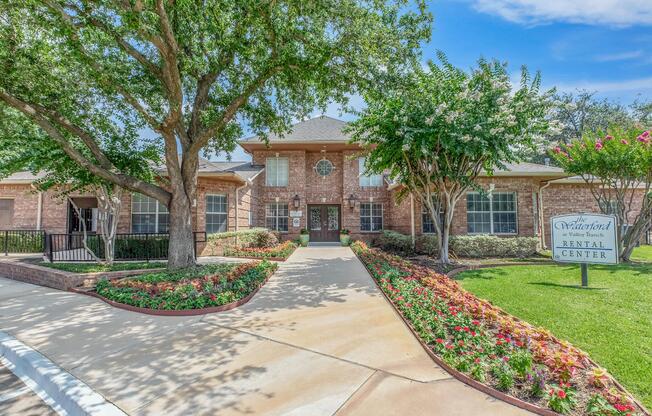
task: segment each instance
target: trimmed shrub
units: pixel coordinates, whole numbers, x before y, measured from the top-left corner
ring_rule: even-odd
[[[35,234],[29,233],[23,234],[18,231],[6,233],[0,231],[0,253],[2,253],[6,250],[10,253],[42,253],[44,250],[43,241],[44,243],[44,238],[42,234]]]
[[[391,230],[383,230],[380,236],[374,240],[374,245],[386,251],[405,254],[413,252],[412,241],[411,236],[402,234]]]
[[[423,234],[425,235],[418,236],[416,240],[416,252],[430,256],[434,256],[438,255],[438,239],[436,235],[430,234]]]
[[[450,242],[450,249],[456,256],[461,257],[477,258],[482,257],[515,257],[522,258],[531,256],[535,254],[537,250],[538,240],[536,237],[508,237],[502,238],[497,236],[487,235],[467,235],[465,236],[452,236]]]
[[[229,232],[208,234],[206,244],[200,255],[207,256],[223,255],[225,248],[249,248],[253,247],[258,248],[273,247],[278,244],[279,239],[275,233],[263,228],[255,228]]]

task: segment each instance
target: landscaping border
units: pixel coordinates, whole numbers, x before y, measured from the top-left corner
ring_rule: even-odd
[[[490,396],[525,410],[532,412],[541,416],[559,416],[559,414],[549,409],[538,406],[502,392],[477,381],[453,368],[436,355],[417,333],[410,322],[401,313],[384,291],[365,262],[359,257],[355,250],[352,250],[358,260],[364,265],[365,269],[376,286],[383,296],[432,360],[455,378],[460,381]],[[650,412],[625,388],[615,379],[609,373],[609,376],[616,386],[628,394],[629,397],[644,415],[652,416]],[[491,265],[465,266],[454,269],[445,275],[450,278],[464,271],[485,268],[501,267],[505,265],[503,264],[497,266]],[[512,266],[532,265],[532,262],[508,264]],[[588,360],[597,367],[599,366],[587,354]],[[517,317],[510,315],[514,319],[521,322],[526,322]],[[551,336],[553,339],[558,340],[555,336]],[[545,263],[549,266],[550,262]]]
[[[506,267],[530,265],[555,265],[558,263],[533,263],[528,263],[495,264],[495,265],[490,264],[475,266],[465,266],[451,270],[452,271],[446,274],[449,278],[452,278],[458,274],[467,271],[490,268]],[[616,379],[609,372],[608,375],[610,379],[618,388],[627,393],[632,402],[641,410],[644,415],[652,416],[652,413]],[[597,367],[602,367],[592,359],[588,353],[584,352],[586,355],[586,359],[592,364]],[[510,314],[513,319],[518,322],[527,322],[515,316]],[[557,341],[561,342],[558,338],[551,334],[550,337]]]
[[[254,296],[271,278],[275,274],[272,273],[262,282],[247,296],[239,300],[219,306],[197,309],[169,310],[161,310],[157,309],[143,308],[125,304],[108,299],[96,293],[96,292],[81,290],[77,288],[68,289],[72,292],[85,295],[99,299],[108,304],[114,307],[132,312],[158,316],[196,316],[220,312],[228,311],[243,305],[250,301]]]

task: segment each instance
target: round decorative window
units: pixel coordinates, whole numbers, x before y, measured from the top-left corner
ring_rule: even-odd
[[[319,160],[315,166],[315,169],[318,174],[322,176],[326,176],[330,175],[333,170],[333,165],[330,161],[326,159],[321,159],[323,160]]]

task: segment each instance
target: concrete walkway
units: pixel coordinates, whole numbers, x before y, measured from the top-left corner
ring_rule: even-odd
[[[34,348],[83,381],[127,413],[135,415],[174,415],[207,414],[232,415],[518,415],[526,412],[485,395],[457,381],[433,363],[376,287],[361,263],[347,247],[308,247],[297,250],[251,302],[233,311],[196,317],[155,317],[119,310],[93,298],[0,279],[0,328]]]

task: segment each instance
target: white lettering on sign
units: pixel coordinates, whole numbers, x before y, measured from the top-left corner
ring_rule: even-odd
[[[603,264],[617,264],[619,256],[618,252],[617,229],[617,224],[615,216],[596,214],[570,214],[551,217],[552,251],[554,261],[565,262]]]
[[[294,218],[298,218],[302,217],[302,211],[298,210],[299,211],[290,210],[289,215],[290,217]]]

